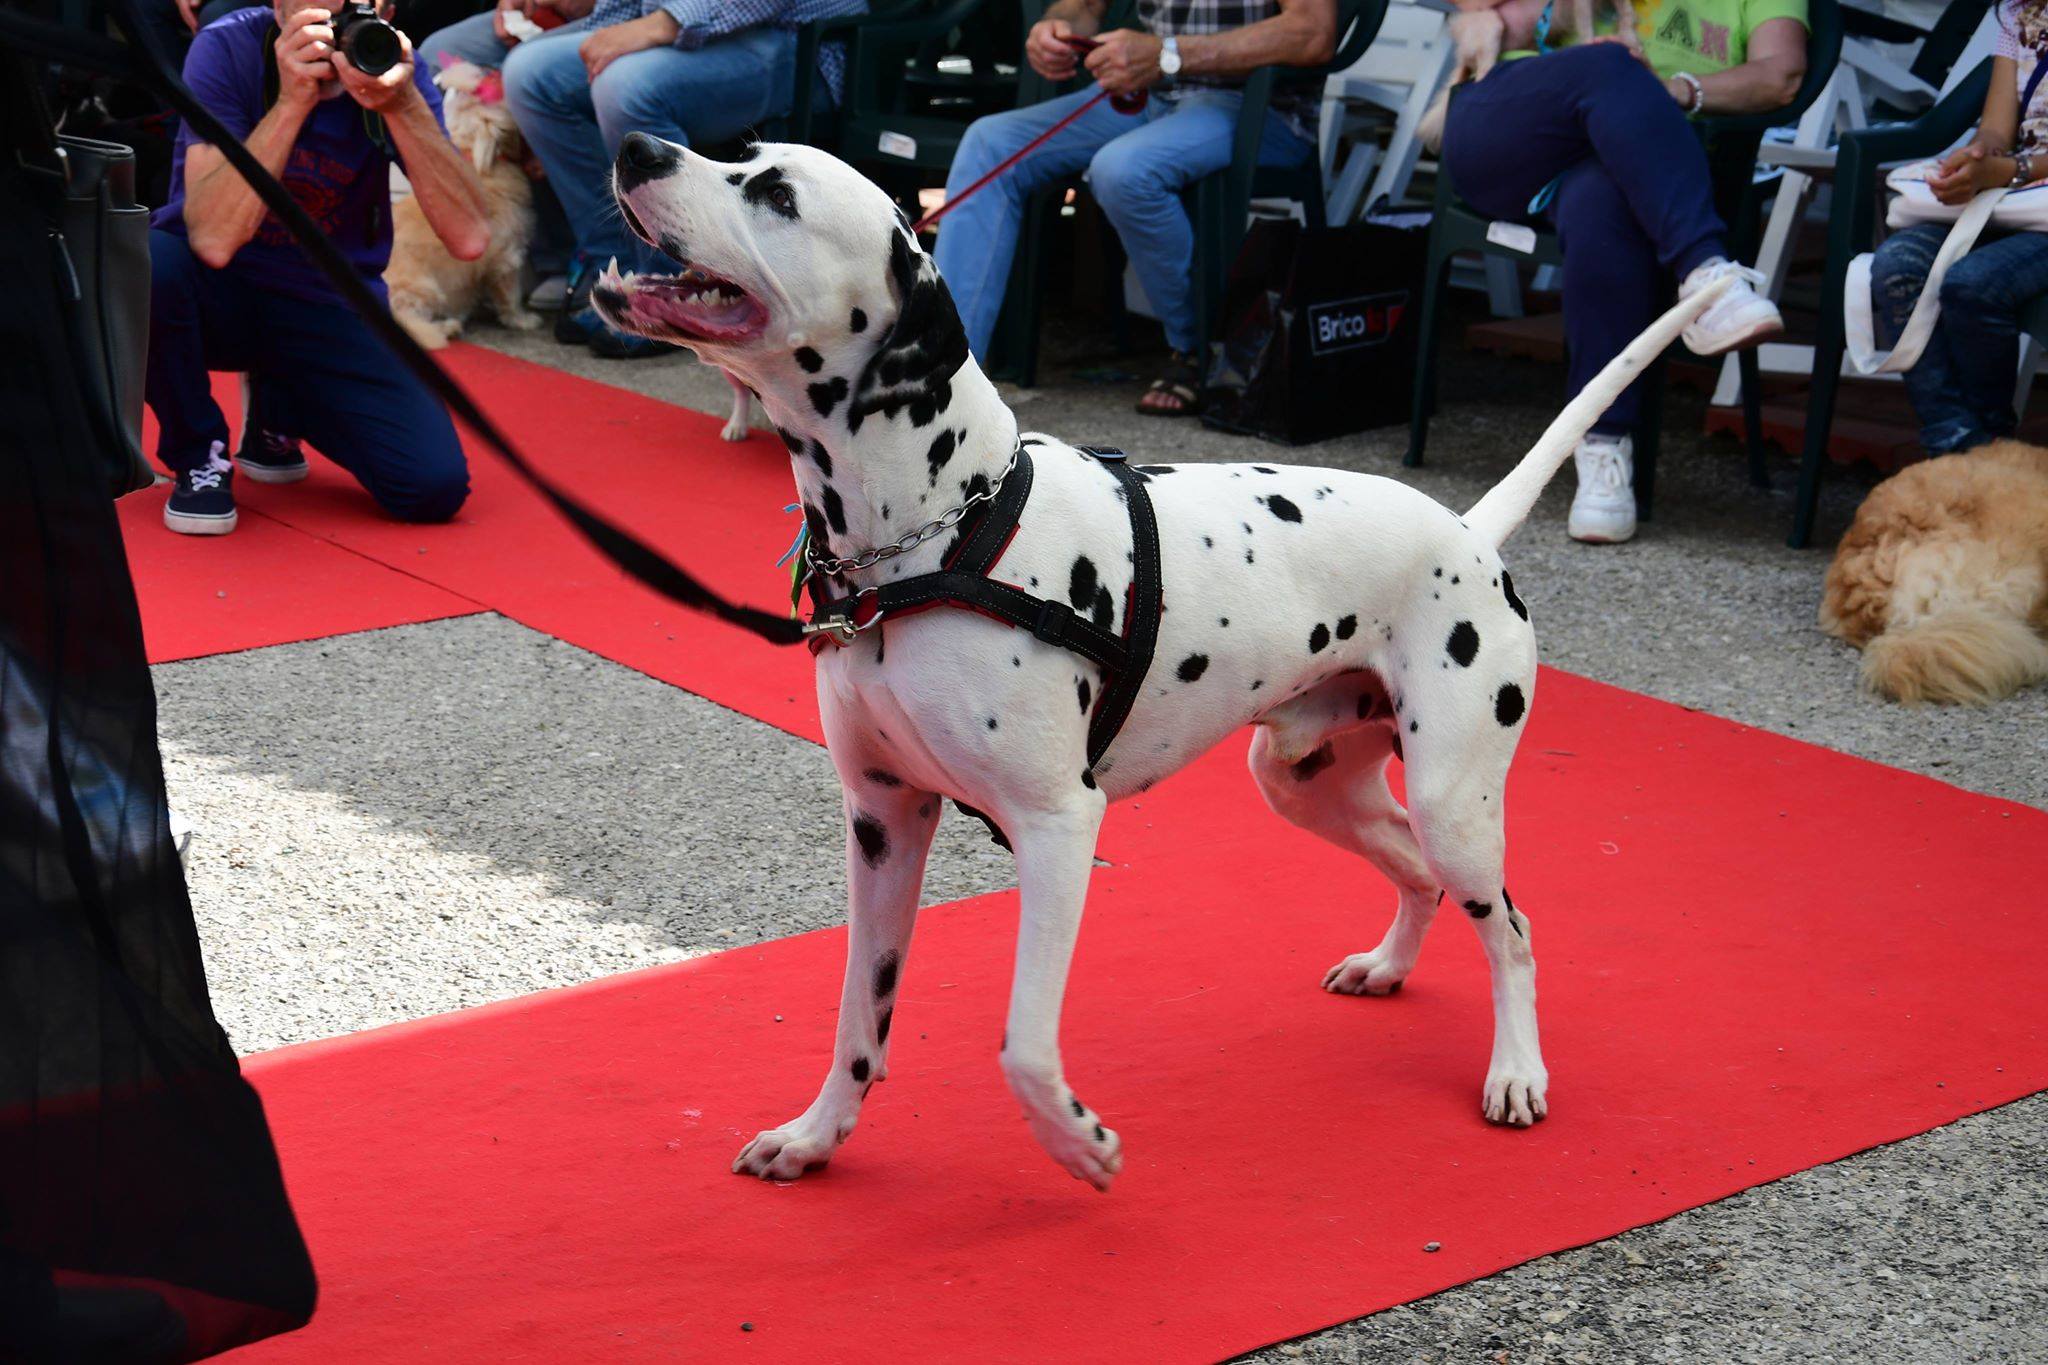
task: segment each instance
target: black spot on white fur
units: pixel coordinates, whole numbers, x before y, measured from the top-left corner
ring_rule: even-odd
[[[846,398],[848,391],[848,382],[844,376],[836,376],[828,382],[818,382],[808,385],[807,393],[820,417],[829,417],[839,402]]]
[[[867,325],[867,316],[863,310],[857,307],[852,309],[849,321],[849,330],[856,334],[864,331]]]
[[[878,768],[870,768],[863,774],[866,780],[876,785],[889,788],[898,788],[902,786],[902,779],[893,774]]]
[[[828,485],[824,490],[823,495],[824,512],[827,523],[833,532],[843,534],[847,531],[843,503],[836,491]]]
[[[892,952],[883,956],[877,963],[874,978],[874,994],[879,999],[888,997],[896,988],[900,966],[900,956]]]
[[[1463,908],[1467,910],[1474,919],[1485,919],[1491,912],[1493,907],[1490,903],[1473,900],[1463,901]]]
[[[1090,682],[1086,678],[1077,679],[1077,695],[1081,714],[1085,716],[1089,713],[1092,703],[1092,691]]]
[[[1473,662],[1479,649],[1480,640],[1476,629],[1471,621],[1460,621],[1452,629],[1446,643],[1446,650],[1452,661],[1463,667],[1469,667]]]
[[[1311,631],[1308,642],[1309,653],[1318,653],[1328,646],[1331,636],[1328,625],[1317,623]]]
[[[953,456],[956,446],[956,435],[950,428],[941,432],[934,439],[927,453],[927,458],[929,469],[929,485],[935,486],[940,473]]]
[[[821,442],[813,440],[810,444],[810,457],[823,475],[828,479],[832,476],[833,468],[831,457]]]
[[[807,346],[799,347],[792,354],[798,365],[807,373],[816,374],[823,366],[823,358],[817,351]]]
[[[979,820],[986,826],[994,843],[1005,850],[1009,850],[1012,846],[1005,833],[989,815],[956,799],[955,805],[963,814]]]
[[[1506,601],[1519,617],[1526,621],[1530,618],[1525,604],[1515,591],[1510,574],[1504,568],[1499,579]]]
[[[862,813],[853,818],[852,829],[864,861],[870,867],[877,867],[887,860],[889,849],[886,831],[879,821]]]
[[[900,300],[897,318],[860,373],[846,417],[849,429],[857,432],[867,416],[878,414],[891,418],[903,412],[915,427],[927,427],[951,404],[951,379],[969,357],[968,344],[951,297],[930,258],[916,248],[905,231],[890,229],[889,266]]]
[[[1270,511],[1277,519],[1287,522],[1298,523],[1302,522],[1302,515],[1299,509],[1292,501],[1278,494],[1273,494],[1261,499]]]
[[[1335,632],[1335,637],[1340,640],[1350,639],[1355,632],[1357,625],[1357,619],[1355,615],[1346,615],[1336,623]]]
[[[1208,656],[1198,653],[1187,656],[1180,664],[1177,671],[1179,679],[1185,683],[1192,683],[1200,679],[1206,671],[1210,662]]]
[[[855,1081],[862,1083],[866,1082],[870,1073],[870,1063],[865,1057],[856,1059],[851,1065],[850,1073]]]
[[[1498,691],[1495,700],[1495,718],[1502,727],[1512,727],[1520,721],[1525,713],[1526,705],[1523,693],[1518,685],[1511,683],[1503,685]]]
[[[1076,558],[1070,571],[1069,600],[1075,611],[1091,616],[1096,624],[1106,629],[1110,626],[1114,611],[1113,602],[1107,588],[1101,584],[1098,572],[1092,561],[1084,555]]]

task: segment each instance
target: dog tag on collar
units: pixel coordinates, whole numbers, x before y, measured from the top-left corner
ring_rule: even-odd
[[[1123,461],[1127,458],[1125,452],[1118,448],[1081,445],[1075,448],[1101,461]]]
[[[878,150],[884,154],[904,159],[914,159],[917,154],[917,143],[915,139],[899,132],[885,131],[880,133],[877,139]]]

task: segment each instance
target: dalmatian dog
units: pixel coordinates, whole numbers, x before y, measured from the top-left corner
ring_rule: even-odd
[[[1378,946],[1337,961],[1319,982],[1328,992],[1387,997],[1409,976],[1441,900],[1461,909],[1479,932],[1492,972],[1496,1034],[1479,1101],[1487,1121],[1525,1127],[1546,1116],[1548,1077],[1539,1047],[1530,920],[1504,882],[1503,784],[1531,703],[1537,660],[1529,614],[1498,551],[1593,419],[1712,299],[1704,292],[1665,315],[1569,407],[1522,462],[1463,517],[1400,483],[1357,473],[1262,464],[1139,465],[1156,510],[1166,610],[1146,683],[1114,745],[1091,769],[1085,736],[1105,678],[1080,657],[972,611],[940,608],[881,623],[817,657],[818,704],[844,798],[850,905],[849,959],[830,1070],[809,1109],[746,1143],[733,1170],[783,1181],[824,1165],[852,1132],[865,1094],[887,1074],[894,1011],[905,976],[926,857],[946,797],[982,815],[1014,851],[1021,896],[1019,939],[1000,1064],[1042,1147],[1073,1176],[1106,1190],[1125,1160],[1117,1132],[1077,1094],[1062,1066],[1058,1023],[1100,826],[1109,802],[1144,791],[1249,723],[1251,772],[1273,811],[1378,867],[1399,891],[1392,924]],[[614,194],[631,229],[686,268],[672,277],[602,274],[592,297],[611,326],[689,347],[754,390],[788,448],[808,527],[821,556],[851,556],[896,542],[998,481],[1021,438],[1015,418],[971,357],[946,286],[885,193],[836,158],[805,146],[760,144],[726,164],[638,133],[626,137],[614,170]],[[1036,475],[1019,529],[991,572],[1121,633],[1134,571],[1131,521],[1116,478],[1092,457],[1048,435],[1025,433]],[[838,579],[842,593],[939,568],[956,530]],[[1408,809],[1395,802],[1384,778],[1390,757],[1404,760]]]

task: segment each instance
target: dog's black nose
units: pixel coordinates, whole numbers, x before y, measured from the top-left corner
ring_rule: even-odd
[[[622,187],[629,188],[672,171],[679,162],[678,150],[665,142],[641,132],[631,132],[623,139],[616,165],[618,177]]]

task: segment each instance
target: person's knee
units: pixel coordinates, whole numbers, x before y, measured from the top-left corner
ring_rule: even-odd
[[[583,69],[575,44],[565,39],[519,43],[506,56],[501,69],[504,98],[522,124],[529,117],[546,117],[556,112],[562,86],[573,86]]]
[[[452,519],[466,502],[470,489],[466,466],[458,456],[453,462],[441,461],[425,470],[413,472],[402,487],[377,490],[376,496],[383,509],[396,520],[411,523],[440,523]]]
[[[1965,255],[1951,266],[1941,285],[1939,299],[1944,311],[1980,316],[2008,310],[1997,272],[1980,264],[1969,255]]]
[[[1171,192],[1157,160],[1123,144],[1121,139],[1103,146],[1091,160],[1087,180],[1091,192],[1107,214],[1114,218],[1147,201],[1169,196]]]
[[[668,101],[668,88],[665,82],[649,78],[649,74],[635,63],[616,62],[591,83],[591,98],[594,115],[609,145],[622,141],[626,133],[651,126],[659,126],[682,132]],[[683,141],[686,146],[689,138],[684,133]]]
[[[963,174],[970,179],[977,178],[1026,145],[1032,135],[1021,115],[1024,111],[1012,111],[983,116],[970,123],[957,148],[949,175],[949,180],[958,180]]]

